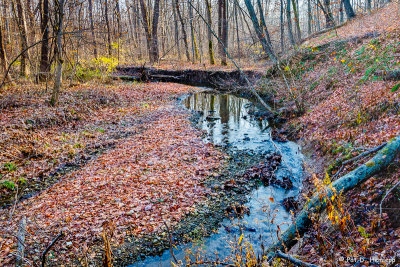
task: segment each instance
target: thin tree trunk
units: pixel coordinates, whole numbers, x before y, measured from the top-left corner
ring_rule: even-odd
[[[258,7],[260,11],[260,18],[261,26],[263,30],[263,34],[265,34],[267,42],[270,44],[271,44],[271,41],[268,29],[267,28],[263,12],[263,7],[262,9],[261,1],[259,0],[257,0]]]
[[[117,52],[117,61],[119,65],[120,59],[120,52],[122,48],[121,45],[121,16],[120,11],[119,0],[114,0],[116,1],[116,5],[115,7],[116,11],[117,23],[117,45],[118,43]]]
[[[308,21],[307,27],[308,25],[308,35],[311,35],[312,31],[312,15],[311,4],[311,0],[307,0],[307,16],[308,20],[307,23]]]
[[[151,39],[150,24],[147,13],[147,9],[146,4],[144,1],[145,0],[140,0],[141,11],[142,15],[142,23],[145,31],[147,47],[148,49],[150,61],[151,61],[152,57],[150,50],[151,50]]]
[[[335,24],[333,18],[333,17],[330,6],[330,0],[324,0],[324,5],[321,4],[320,0],[317,0],[319,5],[319,6],[324,14],[326,22],[326,28],[330,28],[334,26]]]
[[[295,46],[295,42],[293,34],[292,26],[291,11],[291,0],[287,0],[287,5],[286,12],[287,18],[288,30],[288,34],[289,40],[292,46]]]
[[[245,3],[249,12],[249,14],[253,24],[255,30],[260,42],[261,42],[264,52],[268,55],[273,62],[273,63],[277,63],[279,61],[278,60],[274,52],[270,43],[268,43],[259,24],[258,25],[258,20],[253,6],[250,0],[245,0]]]
[[[295,21],[297,37],[297,41],[300,42],[301,40],[301,33],[299,17],[298,11],[297,7],[296,2],[295,0],[292,0],[292,3],[294,11]]]
[[[97,59],[98,58],[97,47],[95,35],[94,30],[93,14],[93,10],[92,3],[93,0],[88,0],[89,4],[89,12],[90,28],[93,41],[93,51],[95,59]],[[47,1],[49,0],[45,0],[43,1]]]
[[[51,105],[53,106],[57,105],[59,97],[62,80],[62,67],[63,63],[62,54],[62,41],[63,23],[64,1],[65,0],[59,0],[58,3],[59,14],[58,15],[58,30],[56,46],[56,65],[57,63],[55,81],[52,96],[50,102]]]
[[[194,31],[193,22],[193,10],[191,0],[188,0],[189,6],[188,4],[189,14],[189,20],[191,33],[192,51],[192,63],[195,63],[197,59],[198,61],[199,55],[199,54],[196,40]]]
[[[158,39],[158,33],[157,35],[158,30],[159,14],[160,0],[155,0],[154,4],[153,19],[152,24],[151,43],[151,59],[150,57],[151,63],[157,62],[159,58]]]
[[[344,4],[343,0],[340,1],[339,17],[339,22],[342,23],[343,23],[344,19],[344,14],[343,12]]]
[[[285,51],[284,38],[284,4],[283,0],[280,0],[280,33],[281,51],[283,52]]]
[[[38,74],[39,81],[44,81],[48,79],[50,66],[49,59],[49,39],[48,41],[49,35],[49,0],[41,0],[41,10],[40,14],[41,22],[41,34],[42,38],[41,49],[40,61],[39,72],[39,76]]]
[[[13,7],[15,15],[17,19],[17,24],[19,29],[21,40],[21,51],[25,50],[28,46],[28,41],[27,28],[23,3],[21,0],[13,0]],[[29,54],[27,50],[21,57],[20,74],[22,77],[26,77],[29,75],[29,71],[27,66],[28,64],[29,58]]]
[[[178,0],[174,0],[175,4],[176,11],[181,25],[183,35],[183,39],[185,47],[186,57],[187,57],[187,61],[190,61],[190,57],[188,43],[187,36],[183,19],[180,11],[179,6]],[[140,0],[142,1],[144,0]]]
[[[135,31],[134,31],[138,46],[139,58],[142,58],[142,43],[140,31],[141,30],[139,26],[140,24],[139,6],[139,2],[135,0],[134,0],[133,4],[134,18]]]
[[[223,4],[222,11],[222,39],[221,39],[225,48],[225,50],[228,50],[228,21],[227,17],[228,11],[228,4],[226,0],[222,0]],[[227,65],[227,60],[226,53],[223,53],[223,55],[221,61],[221,65]]]
[[[112,54],[112,50],[111,37],[111,32],[109,20],[108,15],[108,0],[104,0],[105,10],[105,14],[104,14],[106,26],[107,32],[107,46],[108,54],[111,58]]]
[[[172,8],[174,20],[174,24],[175,42],[179,61],[181,60],[180,45],[179,35],[179,31],[178,20],[176,12],[176,8],[173,6]]]
[[[239,63],[241,60],[241,49],[240,44],[239,29],[238,14],[238,10],[237,12],[238,7],[236,2],[235,0],[234,6],[235,22],[236,29],[237,45],[238,53]]]
[[[3,20],[4,19],[0,18],[0,55],[1,65],[4,73],[6,73],[7,69],[8,62],[4,46],[3,33]],[[5,78],[6,78],[5,80],[9,82],[13,81],[12,80],[11,77],[9,73],[8,72]]]

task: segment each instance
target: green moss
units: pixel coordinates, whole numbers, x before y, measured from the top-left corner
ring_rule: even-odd
[[[371,167],[375,166],[375,162],[373,161],[368,161],[366,164],[367,167]]]

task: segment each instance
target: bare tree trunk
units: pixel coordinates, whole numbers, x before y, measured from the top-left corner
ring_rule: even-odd
[[[307,14],[308,22],[307,20],[308,25],[307,23],[308,29],[308,35],[311,35],[312,29],[312,15],[311,4],[311,0],[307,0]]]
[[[48,79],[50,67],[49,58],[49,39],[48,41],[49,35],[49,1],[47,0],[41,0],[41,6],[40,13],[41,25],[40,23],[42,40],[41,46],[41,50],[39,70],[38,80],[43,82],[44,81]]]
[[[280,0],[280,33],[281,51],[283,52],[285,51],[284,40],[284,4],[283,0]]]
[[[175,4],[176,11],[181,25],[183,35],[183,39],[185,47],[186,56],[188,61],[190,61],[189,49],[188,45],[187,36],[183,19],[180,11],[179,6],[178,0],[174,0]]]
[[[121,47],[121,16],[120,11],[119,0],[114,0],[116,1],[115,10],[116,15],[117,19],[117,45],[118,43],[117,52],[117,61],[119,65],[120,59],[120,52],[122,48]]]
[[[57,105],[59,97],[62,80],[62,67],[63,63],[62,54],[62,42],[63,26],[64,0],[59,0],[58,3],[58,29],[57,40],[55,49],[56,59],[56,65],[57,63],[55,81],[52,96],[50,102],[51,105],[53,106]]]
[[[263,34],[265,34],[267,42],[270,44],[271,44],[271,41],[268,29],[267,28],[263,12],[263,7],[262,9],[261,1],[259,0],[257,0],[257,4],[260,11],[260,19],[261,25],[263,32]]]
[[[295,21],[297,37],[297,41],[300,42],[301,40],[301,31],[300,27],[299,16],[297,7],[296,2],[295,0],[292,0],[292,3],[294,11]]]
[[[0,55],[1,65],[4,72],[5,74],[7,70],[7,68],[8,62],[4,46],[3,33],[3,20],[4,19],[0,18]],[[10,82],[12,81],[11,77],[9,73],[8,72],[5,78],[6,81]]]
[[[104,13],[105,20],[107,31],[107,42],[108,54],[111,58],[112,54],[112,50],[111,37],[111,32],[109,20],[108,15],[108,0],[104,0],[105,10],[105,15]]]
[[[180,45],[179,34],[178,17],[177,19],[176,9],[173,4],[172,11],[173,11],[174,23],[174,27],[175,39],[175,43],[177,50],[178,57],[179,61],[181,60]]]
[[[189,6],[188,5],[189,13],[189,20],[191,33],[192,51],[192,63],[195,63],[197,59],[198,61],[199,55],[199,54],[196,40],[194,31],[193,22],[193,9],[191,0],[188,0]]]
[[[350,20],[354,18],[356,16],[352,7],[349,0],[343,0],[343,2],[346,14],[348,19]],[[370,7],[369,5],[369,9],[370,11]]]
[[[158,37],[157,32],[158,32],[159,12],[160,0],[155,0],[154,5],[153,17],[151,39],[152,40],[151,45],[151,52],[150,50],[151,55],[150,60],[152,63],[158,61],[159,57],[158,41]]]
[[[334,26],[335,24],[333,18],[333,17],[330,6],[330,0],[324,0],[324,5],[321,4],[320,0],[316,0],[318,1],[318,4],[324,14],[326,22],[326,28],[330,28]]]
[[[142,23],[145,31],[147,47],[149,52],[149,57],[151,61],[151,52],[150,54],[151,46],[151,39],[150,24],[149,19],[147,14],[147,10],[146,3],[143,1],[145,0],[140,0],[141,11],[142,15]]]
[[[228,22],[227,18],[228,8],[228,4],[226,0],[221,0],[222,4],[222,19],[221,24],[222,30],[221,35],[222,33],[222,37],[221,39],[225,48],[225,50],[228,50]],[[227,65],[227,59],[225,51],[222,51],[222,54],[221,65]]]
[[[26,24],[25,13],[23,3],[21,0],[14,0],[12,1],[13,5],[13,8],[15,15],[17,19],[17,23],[20,34],[21,40],[21,51],[27,49],[28,45],[27,25]],[[27,66],[29,59],[29,54],[27,50],[21,57],[20,74],[22,77],[26,77],[29,75],[29,71],[27,67]]]
[[[245,0],[245,3],[249,12],[250,17],[252,21],[254,28],[265,53],[267,54],[274,63],[275,63],[279,62],[274,52],[270,43],[268,43],[259,24],[258,25],[258,20],[253,6],[250,0]]]
[[[288,34],[289,40],[292,46],[295,46],[295,42],[293,34],[292,26],[291,11],[291,0],[287,0],[287,5],[286,12],[287,18],[288,30]]]
[[[235,23],[236,28],[236,32],[237,44],[238,53],[239,63],[241,60],[241,50],[240,43],[239,30],[238,13],[237,9],[238,9],[237,3],[235,0],[234,7]]]
[[[94,30],[93,14],[93,10],[92,1],[94,0],[88,0],[89,6],[89,12],[90,28],[93,41],[93,51],[95,59],[97,59],[98,58],[97,47],[95,35]],[[44,1],[49,1],[47,0],[46,0]]]

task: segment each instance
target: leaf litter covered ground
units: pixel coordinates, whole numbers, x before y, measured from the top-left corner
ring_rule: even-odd
[[[75,136],[83,146],[90,145],[90,141],[108,143],[113,142],[113,146],[97,157],[87,162],[85,166],[64,176],[61,180],[39,194],[0,211],[0,229],[1,265],[9,265],[15,260],[16,240],[15,235],[19,222],[24,215],[27,219],[27,233],[26,242],[27,260],[36,261],[49,242],[62,230],[66,235],[60,243],[54,247],[51,259],[54,264],[71,264],[70,260],[101,239],[101,232],[106,221],[112,221],[115,228],[115,241],[122,242],[127,234],[139,235],[158,231],[164,222],[174,224],[183,216],[192,210],[195,203],[201,202],[208,191],[202,184],[203,179],[218,170],[223,162],[223,155],[211,146],[202,142],[201,132],[192,128],[188,119],[189,113],[177,107],[176,96],[189,92],[191,87],[169,84],[118,84],[104,88],[100,86],[68,89],[59,108],[50,108],[44,102],[44,97],[40,98],[39,103],[23,104],[19,107],[8,107],[2,110],[2,127],[10,130],[19,129],[19,134],[23,136],[24,132],[15,121],[23,118],[23,113],[29,114],[33,119],[40,117],[35,110],[39,108],[44,114],[51,113],[57,114],[72,109],[83,118],[75,122],[64,122],[41,129],[33,126],[30,130],[36,137],[40,135],[46,138],[49,147],[60,145],[59,136],[68,131],[68,136]],[[99,105],[95,107],[80,100],[77,96],[83,92],[88,94],[92,90],[91,95],[101,92],[111,100],[118,97],[123,105]],[[16,155],[13,162],[19,162],[16,172],[24,173],[28,183],[35,183],[28,178],[35,177],[37,170],[34,166],[41,166],[47,162],[41,157],[38,161],[32,158],[26,167]],[[81,130],[90,125],[102,128],[89,138],[79,138]],[[45,157],[53,160],[62,161],[65,156],[48,152]],[[15,151],[20,143],[15,142],[15,146],[7,149],[17,155],[19,151]],[[126,137],[117,139],[118,132]],[[86,114],[82,109],[90,109]],[[110,130],[114,134],[106,134]],[[102,134],[108,136],[101,139]],[[44,140],[37,138],[39,143]]]
[[[291,79],[292,85],[291,91],[296,98],[304,103],[304,114],[289,121],[288,128],[294,131],[306,147],[305,151],[313,160],[307,167],[313,175],[306,180],[304,193],[309,196],[316,190],[321,190],[319,184],[332,181],[347,173],[368,160],[372,154],[345,165],[343,162],[390,140],[394,137],[400,135],[400,92],[398,88],[399,81],[385,81],[375,73],[400,69],[400,52],[399,3],[390,3],[383,9],[355,19],[337,30],[338,36],[333,31],[308,41],[305,45],[309,47],[309,55],[291,61],[285,70]],[[399,223],[400,191],[398,187],[392,190],[382,203],[382,220],[379,224],[380,204],[385,195],[399,180],[400,161],[398,157],[391,165],[380,174],[373,177],[344,196],[329,200],[332,204],[323,215],[313,217],[313,226],[293,251],[306,261],[326,266],[352,266],[356,263],[367,266],[379,266],[371,258],[380,259],[386,264],[392,262],[396,255],[400,255],[400,227]],[[319,45],[364,35],[376,31],[380,33],[380,37],[370,37],[347,43],[343,46],[331,46],[324,50],[314,49]],[[286,91],[277,95],[281,97],[287,95]],[[275,82],[282,85],[279,77]]]

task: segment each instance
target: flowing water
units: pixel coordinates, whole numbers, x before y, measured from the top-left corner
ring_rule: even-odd
[[[282,164],[275,174],[278,179],[286,176],[291,177],[294,187],[290,191],[282,188],[273,186],[261,186],[251,192],[248,196],[248,202],[246,206],[250,208],[250,214],[241,219],[225,219],[216,233],[204,239],[201,244],[185,244],[174,248],[174,255],[179,259],[185,259],[185,249],[192,247],[193,252],[201,250],[203,255],[207,255],[211,261],[217,255],[220,260],[232,255],[232,246],[237,245],[242,235],[242,246],[248,240],[257,256],[262,254],[262,246],[266,247],[276,240],[278,228],[283,231],[292,220],[290,213],[286,211],[282,204],[282,200],[292,196],[296,197],[299,193],[302,182],[303,170],[303,158],[298,145],[292,142],[272,143],[268,122],[254,117],[250,114],[257,114],[257,109],[249,100],[227,94],[217,94],[206,92],[201,92],[187,97],[184,101],[185,107],[199,114],[198,128],[205,130],[207,134],[204,140],[227,148],[233,153],[240,151],[245,151],[250,154],[279,152],[282,156]],[[131,266],[171,266],[171,254],[169,249],[160,256],[147,258],[140,262],[136,262]]]

